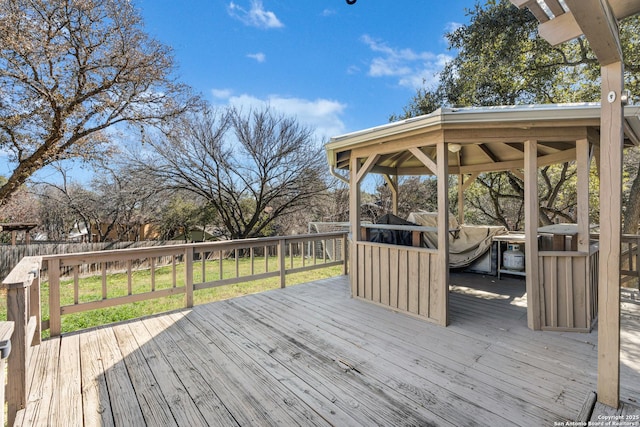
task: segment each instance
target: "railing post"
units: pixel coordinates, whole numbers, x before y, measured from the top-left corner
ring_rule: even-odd
[[[285,239],[280,239],[278,246],[278,260],[279,264],[280,282],[280,288],[286,288],[286,243]]]
[[[14,322],[0,322],[0,397],[0,401],[4,406],[5,398],[5,359],[9,356],[11,348],[11,339],[14,329]],[[0,413],[0,426],[4,426],[4,409]]]
[[[193,307],[193,271],[194,249],[193,247],[189,247],[185,249],[185,261],[184,259],[185,267],[185,305],[187,309]]]
[[[55,337],[61,335],[60,292],[60,260],[55,258],[47,259],[47,265],[49,288],[49,316],[50,336]]]
[[[40,285],[41,283],[39,270],[37,276],[33,280],[30,287],[30,294],[29,298],[30,306],[29,308],[30,316],[35,316],[36,321],[35,324],[35,332],[31,344],[32,346],[41,344],[42,327],[41,310],[41,292]]]
[[[13,322],[14,328],[10,346],[11,350],[8,359],[8,377],[6,393],[8,412],[8,425],[13,425],[18,411],[26,407],[28,391],[27,381],[28,359],[30,347],[35,340],[34,332],[39,330],[36,324],[38,316],[34,315],[33,320],[30,311],[34,305],[30,300],[33,294],[29,288],[34,284],[38,287],[39,283],[36,279],[40,276],[41,257],[24,257],[2,283],[7,292],[7,321]],[[30,330],[29,325],[30,319],[32,324]]]
[[[28,307],[26,283],[16,283],[14,284],[6,284],[7,288],[7,320],[14,322],[15,327],[11,342],[12,351],[8,359],[8,381],[7,392],[8,414],[8,426],[13,425],[18,411],[25,408],[27,400],[27,389],[26,385],[27,377],[27,355],[29,345],[27,335],[28,313],[27,305]]]
[[[342,251],[343,267],[342,274],[344,275],[348,275],[348,256],[347,247],[348,233],[344,233],[341,240],[342,240]]]

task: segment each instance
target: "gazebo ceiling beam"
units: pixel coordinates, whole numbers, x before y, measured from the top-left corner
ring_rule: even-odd
[[[437,171],[437,163],[430,157],[418,148],[410,148],[409,150],[415,157],[435,174]]]
[[[408,159],[412,157],[412,155],[409,151],[402,153],[397,159],[394,166],[397,168],[401,167]]]
[[[523,154],[524,152],[524,144],[519,142],[515,143],[516,142],[512,143],[505,143],[505,146],[507,146],[518,152],[518,153]]]
[[[495,163],[499,163],[500,159],[485,145],[487,144],[479,144],[478,146],[491,162]]]

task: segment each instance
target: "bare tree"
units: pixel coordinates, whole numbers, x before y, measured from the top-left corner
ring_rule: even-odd
[[[309,208],[326,191],[326,184],[323,178],[326,167],[322,147],[314,142],[311,129],[302,126],[293,118],[277,114],[269,108],[247,112],[232,109],[221,111],[207,111],[181,122],[169,136],[149,141],[153,149],[152,159],[143,159],[142,164],[148,165],[150,173],[164,180],[168,186],[189,191],[205,200],[217,213],[220,222],[232,238],[256,237],[274,233],[273,224],[277,218]]]
[[[56,160],[104,155],[108,150],[106,130],[120,123],[143,125],[157,125],[198,105],[201,101],[192,95],[187,87],[176,82],[171,76],[174,67],[169,48],[160,44],[144,33],[140,16],[129,0],[1,0],[0,5],[0,149],[9,152],[16,167],[0,189],[0,206],[35,172]]]
[[[92,179],[89,189],[69,180],[65,169],[60,169],[62,180],[57,183],[40,183],[40,196],[44,208],[41,214],[49,228],[48,233],[61,239],[77,222],[80,226],[84,226],[96,236],[88,236],[93,240],[101,241],[114,240],[137,240],[142,225],[150,223],[155,220],[160,204],[159,185],[151,178],[140,171],[131,169],[126,165],[117,165],[109,166],[102,164],[99,168],[99,173]],[[54,227],[63,227],[63,230],[55,230]]]
[[[475,209],[468,214],[483,223],[501,224],[511,230],[520,230],[524,225],[524,183],[522,179],[511,172],[482,173],[466,193],[467,202]],[[542,226],[557,222],[576,222],[576,215],[577,197],[575,189],[576,172],[575,163],[564,163],[559,165],[547,166],[540,169],[538,174],[539,210],[539,220]]]

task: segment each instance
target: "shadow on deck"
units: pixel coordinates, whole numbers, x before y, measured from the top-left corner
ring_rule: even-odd
[[[349,297],[348,278],[344,276],[219,302],[55,338],[34,349],[31,363],[35,364],[29,407],[19,415],[16,425],[146,425],[154,426],[243,425],[551,425],[555,421],[575,419],[587,394],[596,387],[596,332],[585,334],[530,331],[526,324],[526,300],[523,280],[451,274],[451,326],[444,328]],[[622,366],[623,396],[633,402],[640,398],[640,368],[636,329],[623,336]],[[638,328],[638,307],[624,314],[623,321]]]

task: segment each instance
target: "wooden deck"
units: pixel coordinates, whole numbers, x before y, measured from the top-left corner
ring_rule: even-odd
[[[537,332],[527,329],[523,281],[452,274],[451,326],[444,328],[350,297],[346,276],[238,298],[47,340],[31,356],[36,366],[27,410],[19,413],[16,425],[37,426],[115,425],[119,426],[282,425],[435,425],[439,426],[502,425],[553,425],[554,421],[575,419],[588,392],[596,388],[596,334]],[[623,322],[637,329],[623,335],[622,396],[630,402],[640,402],[640,344],[638,336],[638,305],[624,310]]]

